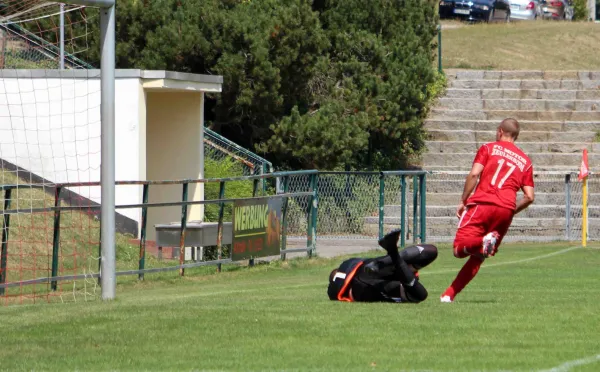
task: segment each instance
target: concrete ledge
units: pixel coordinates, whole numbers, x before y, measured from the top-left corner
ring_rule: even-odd
[[[164,79],[183,81],[189,81],[201,83],[223,84],[223,77],[218,75],[210,75],[186,73],[170,71],[158,70],[120,69],[115,69],[115,78]],[[100,78],[101,70],[97,69],[86,70],[82,69],[61,70],[47,69],[0,69],[0,78],[21,78],[25,79],[48,78],[82,78],[87,79],[96,78]]]

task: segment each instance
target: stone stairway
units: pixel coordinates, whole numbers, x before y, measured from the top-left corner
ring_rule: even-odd
[[[447,70],[448,88],[444,97],[440,99],[424,125],[429,133],[427,150],[422,159],[423,169],[436,172],[427,180],[427,234],[430,241],[453,239],[457,223],[455,209],[461,195],[466,173],[470,168],[475,153],[482,144],[495,140],[495,132],[500,120],[510,117],[519,120],[522,129],[517,143],[530,157],[535,165],[537,198],[535,204],[514,219],[509,240],[551,240],[563,238],[567,235],[565,209],[565,173],[577,171],[581,160],[581,152],[584,147],[588,148],[590,167],[600,163],[600,141],[600,118],[600,72],[554,71],[493,71]],[[600,238],[600,204],[593,202],[600,199],[600,188],[590,186],[590,237]],[[576,219],[581,213],[581,187],[573,176],[571,188],[572,203],[571,212],[572,236],[578,237],[581,221]],[[398,206],[386,206],[386,223],[394,224],[399,221]]]

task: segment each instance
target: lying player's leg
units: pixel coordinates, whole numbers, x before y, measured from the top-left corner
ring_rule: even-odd
[[[415,268],[417,271],[427,266],[431,263],[436,259],[438,255],[438,251],[436,246],[431,244],[421,244],[419,245],[411,246],[404,249],[399,253],[401,258],[408,264]]]
[[[426,244],[422,244],[408,247],[399,252],[400,257],[406,262],[418,278],[418,270],[419,270],[427,266],[437,258],[438,252],[436,245]],[[387,280],[395,280],[395,266],[390,256],[386,255],[365,261],[365,270],[370,273],[372,277]]]

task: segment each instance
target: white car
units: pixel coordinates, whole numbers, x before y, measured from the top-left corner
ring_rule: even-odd
[[[511,20],[534,20],[542,16],[541,5],[537,0],[510,0],[510,16]]]

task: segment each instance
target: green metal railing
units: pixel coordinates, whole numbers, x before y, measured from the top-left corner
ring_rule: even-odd
[[[442,28],[440,24],[437,25],[438,48],[438,72],[442,72],[443,71],[442,62]]]
[[[425,242],[426,171],[368,172],[319,172],[315,170],[306,171],[284,172],[230,178],[165,181],[119,181],[116,186],[142,186],[142,203],[115,206],[117,210],[137,208],[141,209],[139,256],[137,260],[137,270],[118,271],[115,275],[138,275],[138,279],[143,280],[145,273],[179,270],[179,275],[184,276],[186,268],[210,265],[216,265],[219,272],[223,263],[232,263],[231,259],[223,258],[223,229],[226,204],[259,197],[283,198],[281,228],[281,258],[285,260],[288,253],[306,252],[309,258],[317,254],[317,238],[332,238],[331,232],[336,233],[337,238],[348,239],[350,232],[335,229],[340,226],[331,223],[340,220],[340,212],[354,222],[364,221],[368,214],[377,213],[377,237],[383,236],[386,226],[399,225],[402,230],[402,247],[410,229],[406,214],[408,208],[407,193],[413,191],[413,241]],[[0,258],[0,295],[4,294],[5,288],[38,283],[51,283],[51,290],[56,291],[58,281],[100,277],[100,273],[93,273],[59,276],[61,211],[99,210],[99,205],[61,205],[61,192],[67,188],[76,187],[98,187],[99,182],[54,184],[54,206],[43,208],[11,209],[12,189],[48,189],[48,185],[0,185],[0,190],[4,192],[4,204],[2,224],[2,248]],[[51,276],[46,278],[36,278],[7,283],[7,266],[10,220],[12,214],[54,212],[51,266]],[[179,263],[173,267],[146,268],[148,209],[158,207],[181,207],[179,239]],[[212,205],[219,206],[217,226],[217,258],[211,261],[185,263],[185,239],[188,223],[188,205]],[[156,203],[148,203],[151,185],[181,185],[181,199],[177,201]],[[189,201],[189,185],[216,183],[220,186],[218,198],[213,200]],[[225,198],[227,187],[242,181],[252,182],[252,196],[237,198]],[[387,221],[385,211],[387,204],[399,202],[401,207],[400,223]],[[298,236],[299,228],[305,230],[306,248],[288,248],[288,238]],[[267,195],[267,191],[259,186],[264,180],[279,181],[283,188],[275,194]],[[373,238],[373,235],[360,235],[364,238]],[[322,229],[326,232],[322,236],[318,232]],[[342,226],[354,226],[346,223]],[[412,178],[413,182],[406,182]]]
[[[247,175],[272,173],[274,170],[272,163],[252,152],[244,148],[206,127],[205,126],[204,131],[205,157],[207,156],[218,160],[228,156],[243,165],[244,174]]]
[[[285,198],[304,197],[309,199],[314,208],[308,212],[316,215],[307,215],[307,219],[313,222],[307,231],[307,236],[310,242],[305,249],[286,249],[285,240],[281,248],[281,253],[307,252],[309,258],[316,254],[316,239],[311,237],[316,237],[316,216],[317,211],[316,190],[274,195],[264,195],[265,191],[260,188],[261,180],[266,178],[287,177],[298,174],[309,177],[312,184],[316,184],[317,171],[302,171],[231,178],[166,181],[121,181],[116,183],[117,186],[128,186],[137,185],[143,187],[143,203],[139,204],[117,205],[116,210],[136,208],[142,208],[141,235],[139,250],[138,270],[119,271],[115,275],[138,275],[138,279],[143,279],[145,273],[178,270],[180,275],[184,276],[186,268],[210,265],[218,265],[219,269],[223,263],[232,263],[231,259],[225,259],[221,257],[222,248],[223,212],[225,204],[259,197],[276,198]],[[100,205],[72,206],[61,206],[61,190],[68,187],[95,187],[101,185],[97,182],[90,183],[78,183],[58,184],[54,186],[54,207],[40,208],[29,208],[25,211],[11,209],[12,190],[18,189],[43,189],[49,187],[41,185],[3,185],[0,190],[4,190],[4,201],[2,233],[2,242],[0,280],[0,295],[4,295],[6,288],[39,283],[51,283],[51,290],[56,291],[58,281],[100,277],[97,273],[61,276],[58,275],[60,245],[60,224],[61,212],[94,209],[99,209]],[[7,283],[7,262],[9,243],[10,215],[24,213],[47,213],[54,212],[54,221],[51,272],[51,276],[46,278],[37,278],[15,282]],[[181,210],[181,221],[179,253],[179,265],[175,266],[146,269],[146,241],[148,208],[180,206]],[[218,259],[208,262],[184,263],[185,236],[188,222],[187,217],[188,205],[207,205],[216,203],[220,209],[219,214],[217,247],[219,254]],[[178,185],[182,185],[182,194],[181,201],[156,203],[148,203],[148,198],[151,185]],[[188,201],[189,184],[220,183],[220,198],[215,200]],[[252,181],[254,185],[253,196],[249,198],[223,199],[226,182]],[[286,229],[285,218],[282,230]]]

